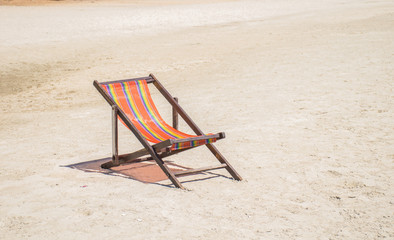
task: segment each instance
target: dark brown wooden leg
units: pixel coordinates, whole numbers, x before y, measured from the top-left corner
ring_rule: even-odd
[[[242,179],[242,178],[230,164],[225,158],[213,144],[207,144],[208,149],[212,152],[219,161],[219,162],[223,163],[227,165],[226,169],[231,175],[235,180],[241,181]]]
[[[116,106],[112,106],[112,150],[113,154],[112,159],[114,167],[119,165],[118,146],[118,109]]]
[[[171,171],[162,159],[154,152],[155,153],[151,154],[152,157],[157,163],[162,170],[174,185],[178,188],[185,190],[185,189],[181,184],[174,174]]]

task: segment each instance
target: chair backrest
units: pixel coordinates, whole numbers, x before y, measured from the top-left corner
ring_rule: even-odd
[[[165,122],[159,113],[152,99],[146,80],[133,80],[131,81],[112,83],[101,83],[100,86],[104,89],[117,105],[127,116],[133,124],[148,141],[156,143],[169,139],[178,139],[182,138],[195,137],[195,135],[186,134],[175,129]]]

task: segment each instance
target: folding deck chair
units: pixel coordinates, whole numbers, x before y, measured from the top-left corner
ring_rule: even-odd
[[[106,163],[102,164],[102,168],[110,168],[121,164],[151,160],[155,161],[166,175],[176,187],[184,189],[177,177],[183,175],[224,168],[230,173],[233,178],[240,181],[242,178],[229,163],[213,144],[216,141],[225,137],[224,133],[211,134],[205,135],[181,107],[178,103],[177,98],[172,97],[170,94],[156,78],[152,73],[147,77],[105,82],[100,82],[94,81],[93,85],[96,87],[99,92],[112,107],[112,160]],[[185,170],[173,173],[162,159],[164,158],[205,144],[219,161],[220,165]],[[133,153],[118,155],[118,118],[129,129],[134,133],[144,148]],[[172,105],[173,113],[173,126],[168,125],[159,114],[151,97],[148,86],[151,82],[168,101]],[[197,135],[192,135],[184,133],[178,130],[178,114],[179,114]]]

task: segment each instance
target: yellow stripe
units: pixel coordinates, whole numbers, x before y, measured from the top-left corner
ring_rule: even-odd
[[[113,85],[108,85],[109,89],[113,99],[118,106],[121,107],[118,100],[117,95],[115,94]]]

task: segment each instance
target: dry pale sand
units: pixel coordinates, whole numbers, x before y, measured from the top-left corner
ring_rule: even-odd
[[[393,139],[394,25],[394,5],[392,1],[341,0],[299,1],[281,0],[241,1],[188,4],[138,3],[75,4],[25,7],[0,6],[0,194],[0,239],[381,239],[394,239]],[[93,172],[86,172],[63,166],[107,157],[111,155],[110,108],[92,86],[92,80],[108,80],[144,76],[153,72],[179,101],[195,121],[206,132],[226,132],[227,138],[215,144],[245,179],[241,182],[232,181],[226,171],[180,178],[189,191],[176,190],[167,180],[154,184],[146,184],[129,178]],[[170,158],[177,163],[186,166],[204,166],[216,163],[215,159],[204,147]],[[140,144],[122,125],[120,140],[122,153],[140,149]],[[155,91],[154,95],[164,117],[170,121],[170,107]],[[180,129],[190,131],[183,122]]]

